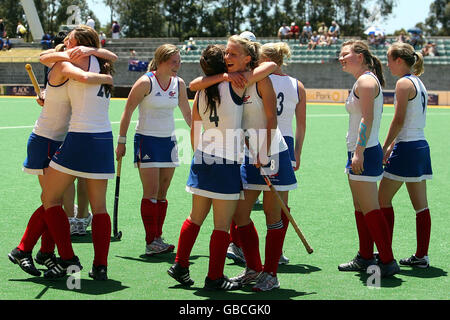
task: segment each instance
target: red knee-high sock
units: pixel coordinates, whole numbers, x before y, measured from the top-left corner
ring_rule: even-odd
[[[162,230],[166,215],[167,212],[168,202],[167,200],[159,200],[157,201],[158,207],[158,211],[157,228],[157,232],[155,237],[158,238],[162,236]]]
[[[241,247],[240,239],[239,237],[239,233],[237,229],[238,228],[233,219],[230,226],[230,234],[231,242],[235,244],[237,247]]]
[[[185,268],[189,267],[189,257],[191,253],[192,249],[194,245],[200,229],[200,226],[199,226],[188,219],[186,219],[183,224],[180,233],[176,255],[175,262],[179,264],[181,267]]]
[[[229,245],[230,241],[230,236],[228,232],[217,230],[213,230],[210,241],[210,255],[209,262],[208,279],[214,280],[223,277],[223,273],[227,249]]]
[[[390,233],[391,240],[391,244],[392,244],[393,234],[395,218],[394,213],[393,207],[388,207],[386,208],[381,208],[382,215],[383,215],[387,223]]]
[[[32,250],[44,231],[45,231],[46,227],[44,219],[45,210],[43,206],[41,206],[33,213],[28,222],[27,227],[18,246],[18,249],[27,252],[33,251]]]
[[[416,214],[416,228],[417,246],[417,250],[415,256],[421,258],[426,255],[428,255],[428,249],[430,240],[431,226],[431,219],[429,209],[424,209],[426,210],[421,211]]]
[[[51,236],[55,242],[60,256],[64,260],[68,260],[74,258],[74,252],[72,246],[70,235],[70,225],[68,221],[67,216],[61,205],[49,208],[45,211],[44,218],[49,232]]]
[[[111,229],[111,222],[110,217],[108,213],[101,213],[97,214],[94,214],[92,220],[92,238],[94,249],[94,259],[93,263],[95,267],[101,265],[107,266],[107,259],[110,245]]]
[[[266,272],[276,276],[278,267],[279,260],[282,253],[282,248],[284,241],[286,230],[284,226],[281,221],[275,225],[273,229],[269,225],[266,236],[265,253],[265,261],[263,269],[265,273]]]
[[[47,228],[46,228],[41,238],[41,246],[40,251],[43,253],[53,253],[55,248],[55,243],[50,233]]]
[[[241,247],[245,257],[247,267],[258,272],[262,271],[262,266],[260,254],[259,249],[259,239],[258,234],[254,225],[252,221],[248,225],[244,226],[238,227],[239,236],[241,244]]]
[[[141,215],[145,230],[146,235],[145,239],[147,244],[150,244],[155,238],[158,231],[158,205],[156,201],[154,202],[148,199],[142,199],[141,204]]]
[[[359,240],[359,252],[361,256],[365,259],[369,260],[373,259],[373,252],[374,242],[372,238],[369,230],[367,226],[366,221],[362,212],[355,210],[355,217],[358,234]]]
[[[369,212],[364,215],[364,217],[366,224],[375,243],[379,252],[381,262],[385,264],[391,262],[394,258],[391,243],[391,239],[388,226],[386,221],[382,215],[381,210],[377,209]]]

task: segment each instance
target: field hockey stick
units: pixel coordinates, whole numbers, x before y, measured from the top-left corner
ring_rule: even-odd
[[[40,98],[41,91],[38,83],[34,73],[31,65],[30,64],[26,64],[25,67],[28,73],[30,79],[33,85],[35,91],[39,98]]]
[[[275,196],[280,206],[287,217],[289,221],[293,226],[298,236],[302,242],[307,252],[310,254],[314,251],[313,250],[304,236],[302,232],[298,226],[296,222],[290,213],[289,210],[281,197],[273,185],[270,179],[267,175],[261,174],[269,188]],[[253,152],[251,152],[251,148],[247,145],[248,149],[252,154],[255,160],[256,158],[254,156]]]
[[[304,236],[302,232],[299,228],[296,222],[290,213],[288,208],[279,194],[271,182],[269,177],[266,175],[262,175],[266,183],[275,196],[282,209],[284,213],[287,217],[289,221],[293,226],[298,236],[302,242],[306,250],[309,254],[313,253],[313,250]]]
[[[122,232],[118,230],[118,208],[119,198],[120,184],[120,180],[122,161],[122,157],[118,160],[116,177],[115,196],[114,202],[113,221],[113,236],[116,240],[120,240],[122,236]]]

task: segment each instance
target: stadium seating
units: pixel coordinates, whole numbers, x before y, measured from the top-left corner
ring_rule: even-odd
[[[337,43],[326,46],[318,46],[313,50],[307,50],[307,45],[301,45],[297,42],[289,39],[288,43],[291,49],[291,57],[286,63],[325,63],[337,60],[343,39],[339,39]],[[424,64],[441,64],[445,65],[450,64],[450,38],[439,38],[435,37],[430,39],[436,43],[438,48],[439,56],[426,56],[424,60]],[[188,52],[181,50],[182,62],[189,63],[194,62],[198,62],[202,51],[209,44],[226,44],[226,38],[205,39],[194,39],[198,49]],[[386,46],[371,46],[372,52],[380,59],[381,63],[385,65],[387,62],[386,52],[389,44],[393,43],[396,39],[388,37]],[[270,42],[278,42],[279,38],[263,38],[257,40],[262,44]],[[181,49],[187,44],[187,40],[177,45]],[[416,48],[417,52],[421,50],[421,48]]]

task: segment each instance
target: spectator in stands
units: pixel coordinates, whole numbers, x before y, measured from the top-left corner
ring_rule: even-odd
[[[424,41],[423,37],[421,33],[412,33],[412,35],[410,39],[409,44],[413,46],[416,49],[424,45]]]
[[[319,35],[323,35],[327,36],[328,30],[327,26],[326,26],[325,22],[321,22],[321,23],[318,29],[318,33]]]
[[[309,41],[312,35],[312,28],[310,25],[309,21],[308,20],[305,24],[305,26],[303,26],[301,35],[300,36],[300,40],[299,40],[301,44],[307,44]]]
[[[294,39],[294,43],[296,39],[299,38],[299,34],[300,32],[299,27],[294,23],[296,22],[292,22],[291,25],[290,29],[289,36],[290,39]]]
[[[6,31],[4,23],[2,18],[0,18],[0,38],[5,38],[6,36]]]
[[[409,39],[409,36],[408,38],[406,34],[402,29],[399,34],[396,40],[396,42],[404,43],[408,43]]]
[[[106,36],[104,32],[102,30],[99,34],[100,44],[101,42],[101,47],[104,47],[106,43]]]
[[[183,46],[183,50],[187,52],[191,51],[192,50],[197,50],[197,46],[193,38],[194,37],[190,37],[186,45]]]
[[[318,31],[313,31],[313,33],[308,44],[308,49],[306,50],[314,50],[319,43],[320,39],[320,37],[317,32]]]
[[[368,36],[368,39],[367,40],[369,45],[372,46],[376,46],[377,42],[375,35],[375,33],[374,32],[370,32]]]
[[[377,47],[378,46],[385,46],[386,44],[386,38],[384,34],[380,33],[376,36]]]
[[[26,28],[23,25],[19,20],[16,30],[16,33],[18,38],[20,38],[24,37],[27,32]]]
[[[112,35],[112,39],[119,39],[120,35],[120,26],[117,21],[113,21],[111,29]]]
[[[280,28],[279,28],[278,32],[278,36],[282,42],[283,39],[289,39],[289,34],[290,30],[289,26],[288,28],[284,22]]]
[[[95,23],[94,19],[92,19],[89,15],[88,18],[86,22],[86,25],[90,27],[95,30]]]
[[[422,55],[425,56],[439,56],[439,53],[437,49],[436,44],[431,41],[428,41],[426,45],[422,48]]]
[[[50,34],[46,33],[42,36],[41,43],[43,51],[44,50],[51,49],[52,47],[52,38],[53,38]]]
[[[340,34],[340,27],[337,23],[336,21],[332,21],[332,23],[328,30],[328,36],[330,37],[339,38]]]

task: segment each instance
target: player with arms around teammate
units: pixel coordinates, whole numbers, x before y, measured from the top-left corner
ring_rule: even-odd
[[[240,176],[240,165],[243,153],[243,133],[241,128],[243,101],[238,89],[229,82],[224,81],[197,92],[192,111],[191,142],[192,147],[195,152],[192,162],[186,190],[192,194],[192,209],[190,214],[183,224],[180,233],[175,264],[168,270],[168,274],[183,285],[192,285],[193,281],[189,276],[189,257],[200,229],[212,206],[214,218],[214,228],[210,241],[210,253],[208,274],[205,280],[205,288],[211,290],[235,290],[241,288],[240,284],[229,280],[224,274],[225,255],[230,240],[228,230],[230,223],[238,202],[242,188]],[[224,60],[224,48],[219,45],[209,45],[202,53],[200,64],[206,76],[223,73],[227,70]]]
[[[382,88],[384,81],[381,63],[370,51],[366,43],[358,40],[350,40],[342,44],[339,60],[342,66],[342,70],[354,76],[356,81],[346,101],[346,109],[349,114],[349,128],[347,134],[348,161],[346,167],[349,184],[353,199],[357,229],[359,237],[359,251],[356,257],[349,262],[339,265],[338,270],[343,271],[365,271],[369,266],[377,263],[373,253],[374,241],[379,251],[379,266],[382,277],[390,276],[398,272],[399,268],[393,254],[388,226],[383,216],[378,203],[377,181],[381,180],[383,172],[382,162],[383,154],[378,138],[383,106],[383,97]]]
[[[162,237],[162,230],[166,215],[168,204],[166,196],[176,167],[179,166],[175,130],[174,110],[178,105],[187,124],[191,126],[191,113],[187,95],[186,86],[183,80],[177,76],[181,61],[179,50],[174,44],[164,44],[156,49],[154,57],[149,66],[149,71],[137,80],[130,91],[120,124],[119,139],[116,154],[117,159],[123,158],[126,151],[126,136],[133,112],[139,105],[139,115],[134,142],[134,164],[138,167],[143,189],[143,194],[141,202],[141,215],[146,235],[145,239],[146,245],[145,254],[150,255],[173,251],[174,246],[163,241]]]
[[[67,218],[61,204],[64,192],[73,182],[74,178],[58,190],[54,191],[54,170],[43,164],[42,169],[44,174],[40,179],[43,191],[42,197],[43,205],[32,216],[29,222],[25,233],[19,246],[19,250],[25,252],[30,251],[40,236],[44,233],[41,248],[42,253],[37,260],[50,261],[45,263],[49,269],[45,274],[46,277],[53,278],[64,276],[68,266],[74,264],[81,268],[78,258],[74,255],[70,239],[70,229]],[[29,152],[24,167],[28,169],[36,169],[35,164],[40,154],[42,154],[42,161],[49,161],[53,154],[62,142],[56,139],[56,144],[48,136],[57,136],[63,140],[68,129],[72,103],[69,96],[69,81],[76,81],[90,85],[105,83],[112,83],[112,76],[95,72],[86,72],[66,61],[54,63],[50,72],[42,113],[35,126],[35,132],[41,133],[34,136],[29,146],[36,150],[31,156]],[[61,257],[56,264],[52,258],[55,241]],[[26,258],[19,266],[33,269],[34,267],[30,258]],[[47,193],[58,192],[58,198],[48,202]],[[64,42],[67,48],[73,47],[77,43],[69,40],[69,36]],[[44,150],[45,154],[37,150]]]
[[[112,132],[108,112],[111,93],[111,85],[92,85],[70,80],[68,84],[68,93],[70,100],[72,113],[67,136],[62,145],[54,155],[49,165],[48,189],[43,192],[44,207],[51,212],[59,229],[57,234],[52,233],[57,244],[57,238],[66,245],[70,242],[70,236],[60,217],[63,211],[60,206],[61,192],[77,177],[85,177],[89,201],[93,213],[92,228],[92,238],[94,249],[93,266],[88,275],[95,280],[107,280],[107,259],[109,250],[111,230],[111,223],[106,204],[106,195],[108,179],[114,179],[114,153]],[[67,42],[68,49],[81,45],[94,48],[100,48],[98,35],[92,28],[81,25],[70,32]],[[112,71],[112,62],[93,56],[85,56],[80,52],[81,57],[76,63],[81,69],[109,75]],[[57,278],[64,274],[70,262],[63,257],[58,247],[62,259],[56,266],[47,272]]]
[[[414,50],[411,45],[404,43],[395,43],[387,50],[388,66],[392,74],[400,78],[396,83],[395,94],[395,112],[383,147],[384,159],[386,164],[383,178],[380,183],[379,192],[379,203],[389,225],[392,236],[394,225],[394,210],[391,201],[399,189],[405,183],[414,209],[416,213],[416,227],[417,245],[416,252],[411,257],[399,260],[400,264],[425,268],[429,267],[428,249],[429,245],[431,228],[431,220],[426,191],[426,180],[432,179],[430,149],[424,134],[428,96],[426,88],[419,77],[424,71],[422,55]]]

